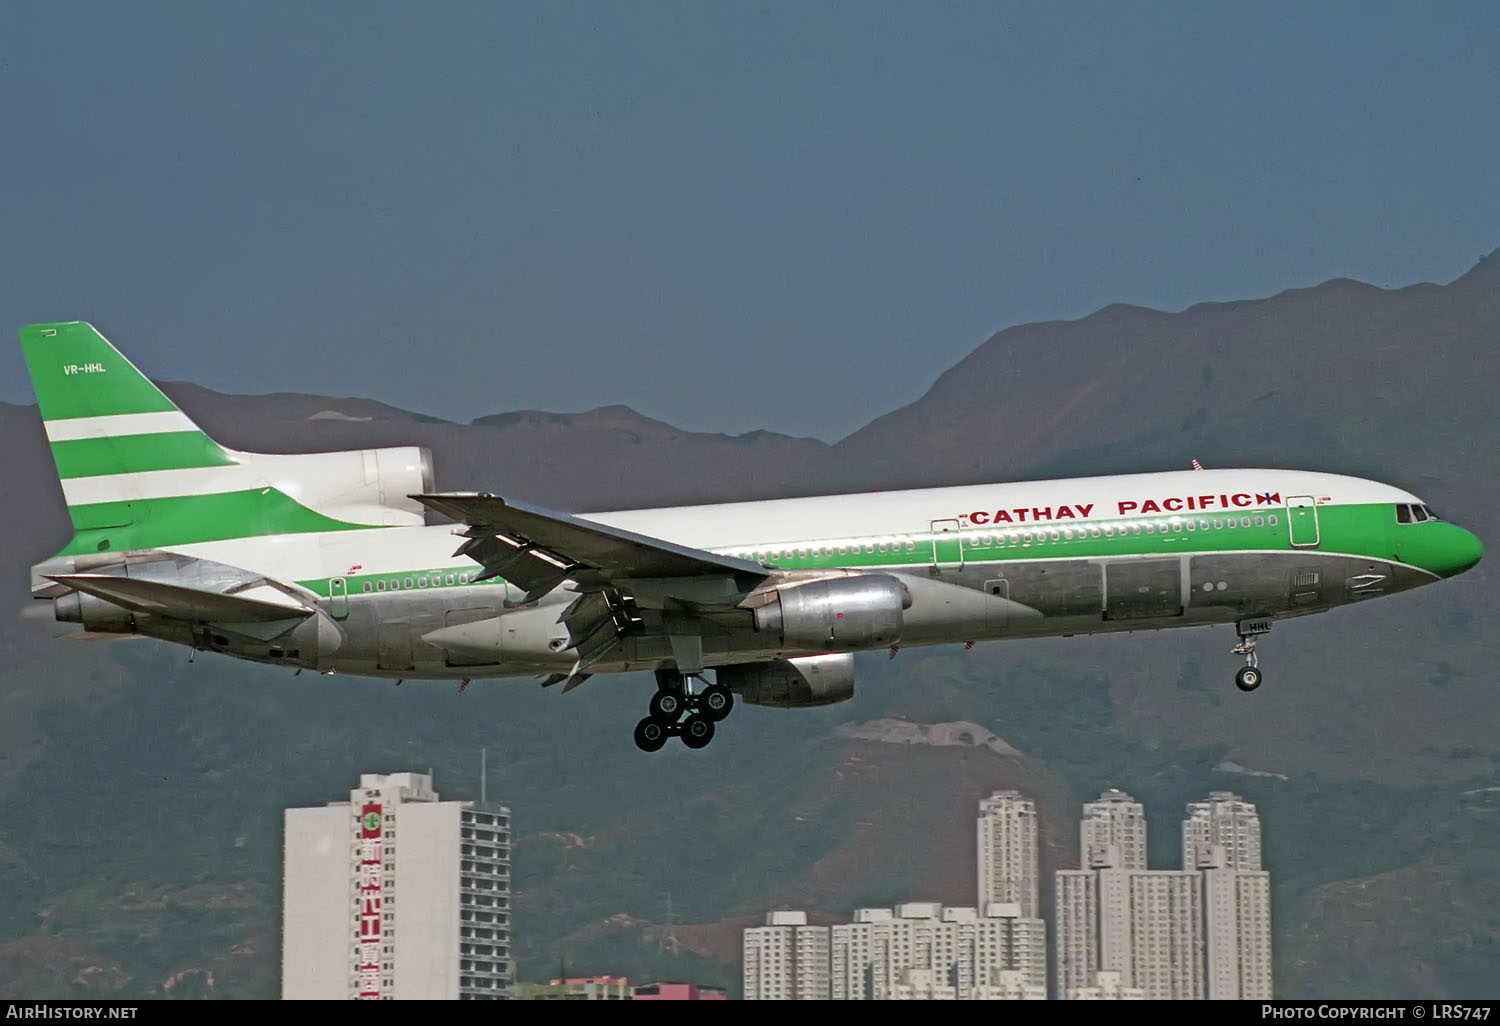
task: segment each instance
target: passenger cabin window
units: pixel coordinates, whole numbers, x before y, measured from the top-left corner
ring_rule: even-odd
[[[371,583],[367,581],[363,585],[363,592],[371,592]]]

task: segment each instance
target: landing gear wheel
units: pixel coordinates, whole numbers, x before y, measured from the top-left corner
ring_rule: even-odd
[[[647,717],[638,723],[634,731],[634,739],[636,744],[643,752],[655,752],[661,749],[666,743],[669,736],[667,727],[655,718]]]
[[[676,723],[684,704],[684,698],[680,692],[668,690],[660,690],[650,699],[649,708],[650,718],[665,724]]]
[[[1245,666],[1238,671],[1235,676],[1235,684],[1241,691],[1250,692],[1259,687],[1262,681],[1262,674],[1256,666]]]
[[[723,720],[732,711],[734,704],[733,694],[726,686],[715,684],[706,688],[698,698],[699,708],[704,715],[715,722]]]
[[[685,720],[681,727],[681,739],[684,745],[691,749],[700,749],[706,746],[712,741],[715,731],[714,722],[702,713],[694,713]]]

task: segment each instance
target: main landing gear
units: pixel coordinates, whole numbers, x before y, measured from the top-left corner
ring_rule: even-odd
[[[1235,673],[1235,684],[1241,691],[1250,692],[1259,687],[1263,680],[1263,675],[1258,666],[1255,636],[1269,632],[1273,621],[1267,618],[1261,619],[1239,621],[1236,625],[1239,642],[1230,652],[1245,657],[1246,665]]]
[[[660,750],[671,736],[679,736],[686,747],[697,749],[705,747],[714,737],[716,724],[732,711],[734,699],[728,688],[718,684],[706,685],[699,691],[695,685],[703,683],[697,675],[685,675],[675,670],[656,670],[657,691],[650,700],[648,715],[635,726],[634,741],[642,751],[653,752]]]

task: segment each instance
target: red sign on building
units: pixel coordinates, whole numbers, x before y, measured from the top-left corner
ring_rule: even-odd
[[[359,897],[358,910],[358,953],[356,959],[356,971],[358,982],[358,998],[362,1000],[378,1000],[380,996],[382,921],[383,824],[382,807],[380,803],[367,803],[362,808],[360,822]]]

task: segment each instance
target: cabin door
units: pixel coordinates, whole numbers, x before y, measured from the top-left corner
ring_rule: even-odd
[[[933,567],[939,572],[951,572],[961,570],[964,562],[959,524],[956,519],[932,521],[931,525],[933,544]]]
[[[329,579],[330,610],[332,617],[338,621],[348,617],[348,600],[346,582],[343,577]]]
[[[1310,496],[1289,496],[1287,500],[1287,512],[1291,544],[1295,547],[1316,547],[1319,542],[1319,528],[1315,500]]]

